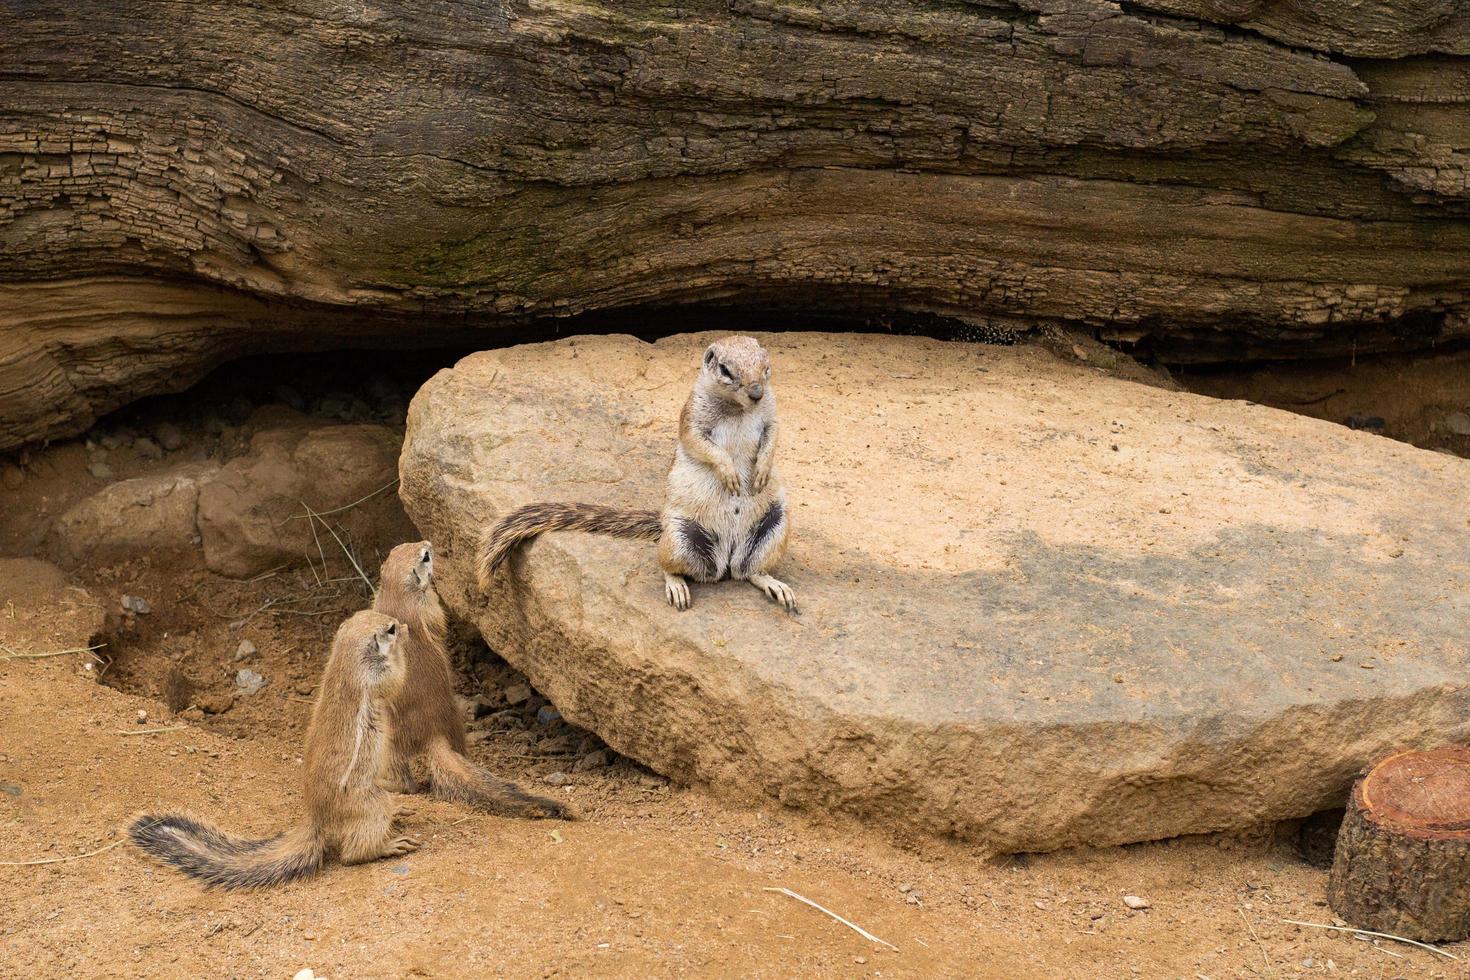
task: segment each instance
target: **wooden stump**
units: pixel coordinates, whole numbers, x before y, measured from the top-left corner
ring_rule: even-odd
[[[1470,937],[1470,747],[1449,746],[1429,751],[1406,751],[1392,754],[1372,767],[1354,787],[1338,839],[1328,890],[1330,905],[1349,925],[1424,941],[1455,941]]]

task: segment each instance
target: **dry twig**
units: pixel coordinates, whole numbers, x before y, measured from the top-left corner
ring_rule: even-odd
[[[115,734],[123,736],[128,736],[147,735],[177,731],[186,730],[189,726],[174,726],[170,727],[165,727],[149,729],[125,730],[116,730]]]
[[[84,653],[93,654],[94,659],[99,663],[105,662],[100,657],[96,657],[93,652],[106,646],[105,643],[82,647],[38,653],[17,653],[7,646],[0,645],[0,650],[5,650],[5,655],[0,656],[0,660],[33,659],[42,659],[56,657],[71,654]]]
[[[361,567],[356,558],[337,533],[335,529],[302,500],[301,504],[310,518],[320,522],[322,526],[331,534],[367,588],[370,595],[375,595],[376,591],[371,581]],[[323,568],[325,573],[325,560],[323,556]]]
[[[396,478],[391,482],[348,504],[324,512],[313,512],[318,518],[343,512],[351,509],[377,496],[398,485],[400,479]],[[306,515],[292,515],[278,525],[280,527],[294,520],[306,519]]]
[[[0,866],[7,866],[12,867],[25,866],[44,865],[74,861],[91,857],[108,851],[126,842],[126,837],[105,846],[83,854],[64,857],[23,861],[0,861]]]
[[[1263,965],[1265,970],[1265,974],[1269,976],[1271,972],[1271,964],[1264,944],[1259,937],[1249,919],[1246,915],[1244,909],[1238,906],[1237,911],[1245,924],[1252,938],[1259,946],[1263,959]]]
[[[1346,932],[1389,939],[1421,948],[1452,960],[1458,960],[1459,957],[1432,945],[1392,934],[1377,932],[1332,924],[1323,924],[1282,918],[1282,922],[1302,926]]]
[[[877,937],[856,924],[809,899],[789,889],[782,887],[766,887],[762,890],[769,892],[777,892],[788,896],[816,909],[850,928],[869,940],[887,947],[898,952],[898,947]]]

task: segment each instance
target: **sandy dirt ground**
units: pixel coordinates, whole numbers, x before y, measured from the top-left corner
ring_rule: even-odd
[[[724,799],[712,791],[674,786],[625,759],[579,773],[573,763],[598,744],[591,735],[535,720],[539,700],[500,706],[517,675],[481,646],[459,643],[464,695],[485,697],[497,709],[474,725],[472,755],[494,772],[572,803],[583,818],[572,824],[502,819],[419,798],[407,823],[425,847],[408,857],[352,868],[331,865],[318,877],[264,892],[216,893],[147,861],[120,836],[129,817],[144,809],[186,809],[238,832],[264,835],[286,827],[296,813],[302,736],[329,635],[343,615],[364,603],[361,587],[344,574],[285,569],[249,583],[218,578],[196,564],[140,554],[96,565],[55,553],[43,530],[68,504],[103,485],[86,470],[94,458],[79,440],[27,455],[21,484],[0,492],[0,554],[56,560],[64,577],[33,564],[6,563],[0,598],[0,736],[0,977],[290,977],[305,967],[324,977],[619,976],[1292,977],[1470,977],[1470,943],[1445,948],[1458,962],[1405,946],[1287,924],[1283,918],[1329,924],[1324,871],[1300,859],[1292,826],[1115,848],[989,859],[960,843],[927,837],[895,838],[850,822]],[[108,459],[117,477],[138,475],[194,454],[224,458],[244,448],[239,426],[185,422],[186,447],[161,464],[119,448]],[[232,697],[240,640],[258,647],[250,666],[270,681],[257,695]],[[770,887],[805,894],[897,947],[888,949]],[[84,645],[96,635],[109,644],[91,656],[15,657]],[[122,594],[145,596],[153,609],[146,616],[121,615]],[[1124,895],[1146,898],[1148,909],[1129,909]],[[555,771],[571,774],[567,786],[545,783]],[[191,414],[198,406],[150,408]]]

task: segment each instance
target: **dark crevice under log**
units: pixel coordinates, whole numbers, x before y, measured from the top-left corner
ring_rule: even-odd
[[[904,2],[458,3],[183,0],[143,5],[1,1],[0,166],[0,448],[77,431],[102,412],[249,351],[456,342],[469,330],[496,344],[518,331],[549,337],[562,317],[683,304],[930,314],[1007,327],[1064,322],[1177,363],[1418,348],[1470,336],[1469,43],[1455,5],[1337,0],[1306,6],[1239,0]]]

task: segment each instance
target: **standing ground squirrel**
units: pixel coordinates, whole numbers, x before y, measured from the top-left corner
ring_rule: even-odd
[[[433,553],[427,541],[395,546],[381,567],[379,591],[373,608],[405,625],[402,641],[407,678],[389,704],[392,717],[392,745],[385,762],[382,781],[385,788],[401,792],[415,792],[419,789],[410,765],[421,755],[428,765],[431,793],[438,798],[464,803],[485,812],[569,819],[568,811],[558,802],[524,792],[513,783],[497,780],[466,757],[465,723],[454,690],[454,676],[446,645],[446,618],[432,580]]]
[[[691,599],[686,578],[712,583],[727,577],[749,581],[791,612],[797,610],[792,588],[768,574],[785,551],[789,530],[784,489],[774,462],[777,427],[774,392],[769,388],[770,364],[766,350],[752,337],[731,336],[707,347],[698,379],[680,415],[679,436],[662,512],[613,509],[591,504],[539,503],[518,508],[495,525],[482,546],[477,568],[481,591],[488,591],[491,577],[518,544],[548,531],[571,530],[658,541],[658,557],[665,576],[666,597],[677,610],[688,609]]]
[[[393,835],[394,804],[391,795],[377,785],[391,739],[388,702],[405,681],[401,625],[389,616],[366,610],[354,614],[338,628],[306,735],[304,759],[306,816],[292,829],[268,839],[248,839],[229,834],[205,822],[180,814],[140,815],[128,829],[133,842],[148,854],[213,887],[244,888],[277,884],[317,872],[327,856],[334,854],[346,865],[409,853],[420,846],[415,838]]]

